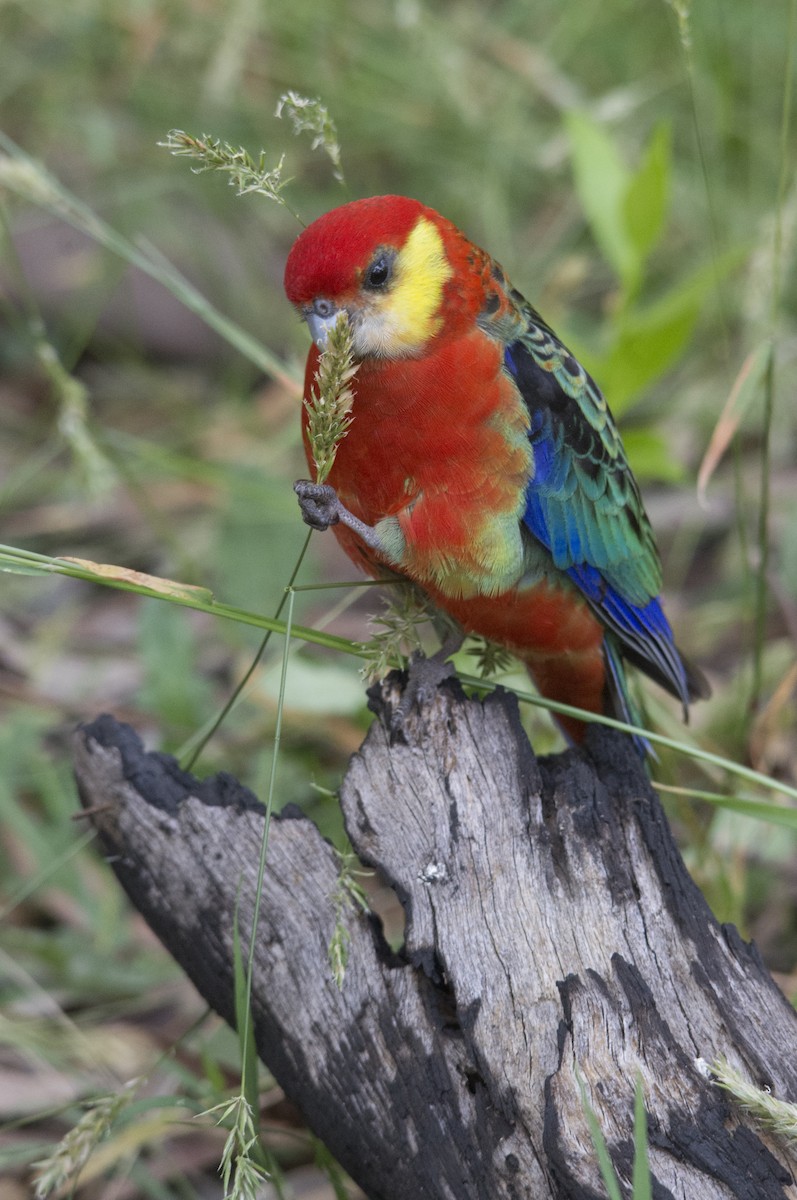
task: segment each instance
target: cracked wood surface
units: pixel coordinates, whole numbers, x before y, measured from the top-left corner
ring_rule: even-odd
[[[794,1162],[700,1075],[694,1060],[725,1055],[755,1083],[797,1100],[797,1017],[769,977],[753,947],[716,923],[677,853],[663,812],[634,752],[621,736],[593,729],[586,750],[535,760],[510,696],[467,701],[456,684],[445,684],[422,710],[411,712],[399,739],[388,733],[401,682],[393,675],[371,693],[377,717],[341,786],[341,803],[353,849],[391,884],[406,911],[406,939],[400,955],[388,949],[377,920],[349,905],[342,914],[350,940],[347,973],[339,991],[329,967],[339,869],[336,856],[309,820],[290,814],[272,822],[264,901],[258,927],[253,1009],[259,1053],[319,1136],[372,1200],[548,1200],[596,1200],[605,1194],[578,1087],[579,1073],[626,1191],[631,1194],[634,1080],[641,1075],[646,1103],[655,1200],[795,1200]],[[263,815],[254,797],[227,775],[198,782],[163,755],[145,754],[132,730],[102,717],[76,736],[76,769],[80,790],[120,880],[141,912],[214,1009],[232,1023],[232,924],[239,881],[241,930],[250,929]]]

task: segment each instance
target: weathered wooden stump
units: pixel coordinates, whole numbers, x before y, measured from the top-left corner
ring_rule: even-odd
[[[647,1111],[654,1198],[766,1200],[797,1196],[788,1153],[752,1127],[729,1098],[700,1074],[695,1061],[725,1055],[757,1084],[797,1100],[797,1016],[735,928],[718,925],[685,869],[656,796],[626,738],[594,729],[585,749],[536,761],[509,695],[468,701],[454,682],[443,685],[430,705],[411,713],[399,740],[386,731],[402,682],[394,674],[371,695],[377,717],[341,786],[341,801],[351,842],[363,863],[376,867],[395,890],[406,913],[406,941],[400,955],[388,948],[377,920],[350,904],[342,915],[351,942],[342,989],[333,980],[329,960],[339,880],[337,856],[308,819],[284,816],[272,823],[264,899],[256,939],[253,1009],[259,1054],[316,1132],[372,1200],[596,1199],[605,1195],[579,1089],[579,1073],[626,1192],[630,1196],[634,1086],[640,1073]],[[198,782],[161,754],[146,754],[131,730],[104,716],[79,732],[75,751],[78,784],[115,870],[129,896],[214,1009],[233,1022],[232,930],[237,897],[241,930],[250,930],[263,815],[254,797],[227,775]]]

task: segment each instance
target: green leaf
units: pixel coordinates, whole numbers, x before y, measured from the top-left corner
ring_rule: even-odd
[[[647,428],[635,428],[623,431],[623,441],[632,470],[639,481],[654,481],[676,483],[683,481],[685,474],[683,464],[672,457],[670,446],[664,435],[653,429]]]
[[[676,362],[684,350],[694,330],[707,295],[745,258],[745,252],[737,248],[715,261],[701,266],[686,279],[651,305],[618,314],[614,327],[614,336],[610,349],[602,356],[597,356],[586,347],[579,346],[574,338],[566,339],[573,352],[590,372],[604,393],[616,418],[627,411],[646,389],[659,380]]]
[[[678,359],[685,348],[694,329],[699,315],[699,303],[690,296],[684,296],[679,303],[636,312],[619,326],[612,348],[601,363],[595,365],[595,376],[616,417],[628,410],[647,388],[659,380]]]
[[[29,576],[36,576],[47,575],[52,573],[49,568],[44,566],[28,565],[22,565],[0,554],[0,572]]]
[[[28,565],[39,566],[42,572],[80,579],[136,594],[143,595],[207,613],[233,622],[273,632],[284,633],[287,625],[277,617],[269,617],[234,606],[215,601],[209,589],[182,584],[122,568],[76,559],[61,559],[6,545],[0,545],[0,563],[3,567],[27,569]],[[292,636],[299,640],[360,657],[365,657],[362,644],[336,635],[293,624]]]
[[[638,256],[628,231],[624,208],[630,182],[629,173],[622,162],[614,142],[602,127],[584,112],[571,111],[564,118],[570,142],[575,185],[583,209],[599,248],[624,284],[635,279],[639,268]]]
[[[641,163],[630,179],[623,202],[625,225],[629,239],[634,247],[640,268],[659,239],[663,230],[669,193],[671,150],[670,129],[663,123],[656,129],[649,142]]]

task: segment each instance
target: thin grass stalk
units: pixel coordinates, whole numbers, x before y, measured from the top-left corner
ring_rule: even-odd
[[[715,293],[727,358],[730,351],[730,320],[726,307],[717,266],[720,256],[718,219],[709,177],[708,158],[705,147],[699,112],[691,30],[691,0],[665,0],[675,13],[678,25],[679,39],[684,60],[689,94],[690,108],[707,207],[709,235],[712,261],[715,273]]]
[[[751,687],[748,703],[748,716],[753,716],[759,707],[763,685],[763,657],[766,639],[766,626],[768,610],[770,551],[769,522],[771,494],[770,478],[771,474],[771,433],[775,407],[775,344],[770,341],[768,357],[763,383],[764,397],[761,441],[759,506],[757,528],[757,560],[754,585],[753,654]]]
[[[29,570],[33,573],[54,573],[82,579],[172,603],[247,625],[286,634],[288,627],[285,622],[214,601],[210,592],[204,589],[194,589],[205,594],[196,597],[189,592],[170,592],[119,579],[114,579],[73,564],[34,552],[0,545],[0,570],[4,561],[17,564],[6,569]],[[586,723],[596,723],[637,736],[747,781],[768,791],[797,800],[797,788],[780,781],[773,780],[761,773],[727,758],[682,741],[600,714],[593,713],[512,687],[505,687],[522,701],[558,714],[573,717]],[[289,630],[292,638],[362,658],[367,658],[367,648],[361,643],[306,627],[293,624]],[[481,693],[492,691],[497,685],[493,682],[461,673],[459,679]]]
[[[266,632],[247,670],[220,711],[205,730],[196,735],[200,739],[189,753],[190,741],[178,757],[186,770],[191,770],[204,749],[234,707],[253,676],[265,653],[274,629]],[[299,553],[288,583],[273,618],[276,623],[279,619],[287,599],[290,594],[292,604],[295,593],[294,584],[308,548],[312,533],[310,529]],[[187,756],[183,763],[183,755]]]
[[[222,1121],[232,1115],[233,1120],[221,1164],[226,1197],[232,1200],[254,1200],[256,1184],[266,1173],[281,1198],[283,1191],[277,1173],[269,1169],[272,1165],[260,1144],[254,1122],[256,1107],[256,1075],[253,1079],[254,1039],[252,1002],[256,936],[264,889],[271,819],[273,811],[284,707],[284,699],[292,633],[294,599],[295,594],[291,586],[285,592],[288,604],[273,753],[261,840],[254,903],[247,955],[243,994],[236,1004],[241,1049],[242,1071],[240,1092],[227,1105],[211,1110],[214,1114],[223,1108]],[[235,946],[239,946],[236,916]]]
[[[32,895],[59,871],[65,865],[80,854],[86,846],[96,838],[97,834],[96,830],[90,829],[85,832],[60,854],[49,862],[46,867],[38,871],[32,878],[26,879],[20,888],[8,898],[6,902],[0,910],[0,923],[4,922],[16,908]]]
[[[288,607],[278,699],[273,752],[261,842],[255,898],[247,961],[245,1025],[242,1036],[243,1056],[246,1062],[246,1050],[248,1039],[253,1037],[251,1007],[255,958],[256,933],[264,887],[271,818],[273,812],[281,737],[286,683],[291,641],[295,592],[289,587],[286,591]]]
[[[259,368],[294,393],[300,390],[299,376],[258,341],[216,308],[159,252],[143,250],[118,232],[17,145],[0,130],[0,146],[7,156],[4,163],[0,155],[0,187],[6,187],[25,200],[40,207],[84,233],[98,243],[157,281],[231,345]]]
[[[770,312],[770,348],[764,380],[764,400],[760,470],[759,518],[757,531],[758,555],[755,590],[753,667],[749,711],[755,712],[760,702],[763,680],[763,658],[766,636],[769,567],[771,554],[769,523],[771,496],[771,434],[776,405],[776,336],[781,297],[783,238],[783,212],[790,169],[790,132],[794,71],[795,39],[797,35],[797,0],[791,0],[786,48],[786,64],[782,100],[780,135],[780,164],[773,238],[772,282]]]
[[[632,1183],[633,1200],[652,1200],[652,1187],[648,1148],[648,1133],[642,1077],[638,1072],[635,1087],[634,1123],[634,1157]]]
[[[608,1200],[622,1200],[618,1178],[608,1150],[607,1144],[596,1115],[589,1101],[583,1079],[576,1064],[575,1073],[580,1095],[582,1109],[584,1113],[603,1182],[607,1192]]]

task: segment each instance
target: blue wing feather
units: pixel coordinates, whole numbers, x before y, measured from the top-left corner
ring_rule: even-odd
[[[691,684],[658,597],[661,579],[659,561],[650,527],[611,414],[595,384],[532,309],[527,309],[528,331],[505,350],[505,364],[530,414],[530,438],[534,451],[534,473],[526,489],[524,525],[551,554],[554,563],[579,589],[604,625],[616,636],[626,656],[680,698],[686,708]]]

